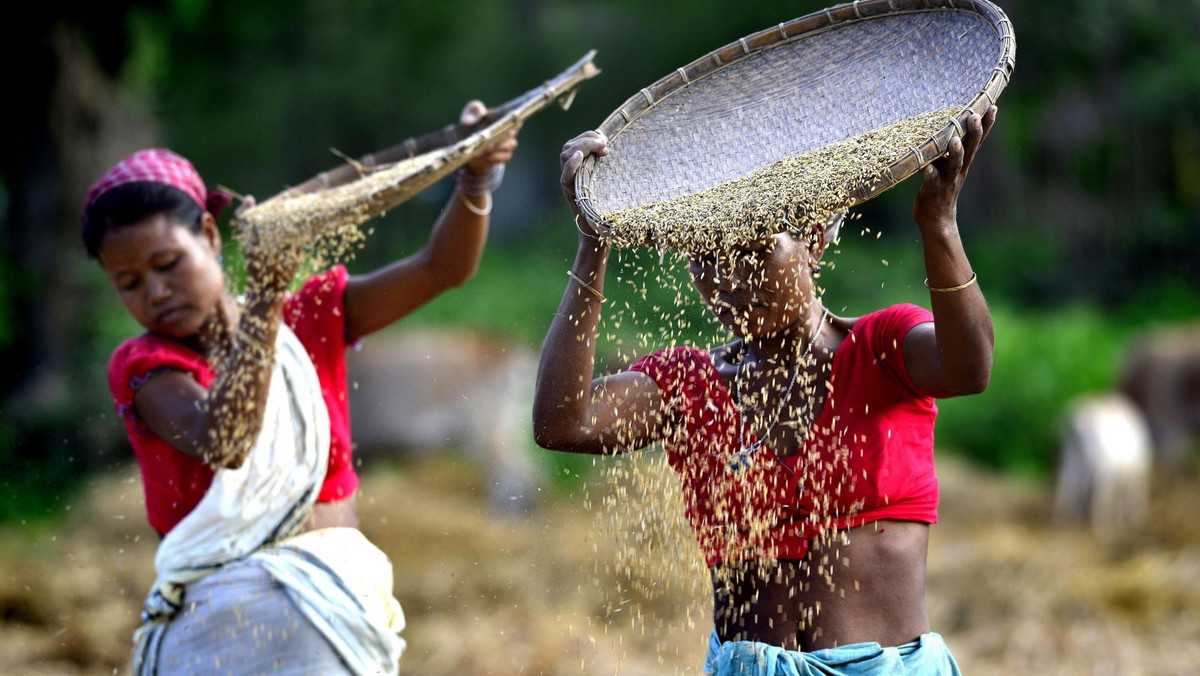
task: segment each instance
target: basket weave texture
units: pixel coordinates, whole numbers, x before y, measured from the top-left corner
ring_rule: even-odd
[[[877,0],[842,4],[764,30],[717,49],[633,95],[598,127],[609,138],[609,156],[587,158],[576,179],[578,202],[585,216],[605,231],[604,214],[638,207],[704,190],[747,175],[780,160],[801,155],[913,116],[952,107],[962,112],[917,148],[897,148],[896,160],[876,183],[849,187],[853,206],[901,182],[945,151],[953,135],[961,135],[968,115],[986,112],[1006,86],[1015,65],[1015,39],[1010,21],[998,7],[984,0]]]

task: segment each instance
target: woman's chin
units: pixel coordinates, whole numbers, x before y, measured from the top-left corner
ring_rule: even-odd
[[[745,339],[761,338],[773,333],[778,329],[761,312],[740,313],[736,316],[720,317],[722,323],[733,333],[739,337]]]
[[[753,325],[748,322],[738,322],[727,326],[736,336],[744,340],[752,340],[761,338],[766,334],[761,327]]]

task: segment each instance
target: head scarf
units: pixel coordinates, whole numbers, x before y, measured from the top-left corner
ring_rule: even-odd
[[[85,212],[102,194],[115,187],[134,182],[153,182],[167,185],[179,189],[190,197],[204,210],[216,217],[232,202],[232,196],[222,191],[208,189],[199,174],[188,160],[168,149],[156,148],[138,151],[118,163],[90,188],[85,203]]]

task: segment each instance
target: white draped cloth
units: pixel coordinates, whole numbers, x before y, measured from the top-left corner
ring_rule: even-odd
[[[329,418],[315,370],[302,343],[286,325],[280,325],[262,429],[244,464],[238,469],[217,468],[210,487],[197,506],[162,539],[154,561],[158,577],[144,605],[143,624],[136,634],[134,670],[138,675],[158,673],[158,648],[173,616],[180,610],[186,587],[220,570],[225,564],[248,559],[256,562],[280,584],[304,616],[333,646],[350,671],[359,674],[396,674],[404,643],[397,634],[404,625],[403,615],[391,592],[391,568],[386,556],[355,529],[337,528],[295,535],[311,512],[325,476],[330,444]]]

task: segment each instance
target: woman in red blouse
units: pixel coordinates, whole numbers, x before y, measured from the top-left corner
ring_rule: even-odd
[[[692,282],[709,309],[737,338],[713,349],[671,348],[647,356],[622,373],[595,378],[594,354],[609,248],[579,215],[573,194],[575,176],[585,155],[607,153],[606,138],[587,131],[564,146],[561,185],[582,232],[571,278],[543,348],[533,417],[536,440],[547,449],[596,454],[625,452],[660,442],[681,480],[687,514],[712,575],[715,623],[705,673],[752,674],[958,673],[952,657],[929,626],[924,600],[929,525],[937,520],[937,486],[933,461],[935,399],[982,392],[990,377],[994,339],[990,314],[959,238],[955,204],[971,163],[996,118],[996,108],[968,120],[965,138],[953,140],[947,153],[927,167],[912,211],[922,239],[932,312],[910,304],[894,306],[859,317],[837,317],[822,305],[813,280],[828,243],[836,238],[837,218],[815,233],[779,233],[738,250],[690,256]]]
[[[163,539],[155,562],[160,577],[146,605],[135,663],[137,673],[395,673],[403,642],[396,635],[404,619],[391,594],[391,570],[385,556],[360,536],[355,498],[358,480],[351,457],[344,354],[346,347],[401,318],[474,274],[486,242],[492,191],[517,145],[515,130],[469,161],[458,175],[457,186],[422,250],[368,274],[350,277],[341,265],[306,281],[297,293],[287,293],[300,261],[300,251],[245,250],[248,283],[244,299],[235,299],[226,288],[216,217],[229,198],[207,188],[188,160],[164,149],[141,150],[115,166],[90,190],[83,214],[83,237],[88,253],[99,260],[126,309],[146,332],[121,344],[109,364],[110,388],[142,470],[149,522]],[[462,122],[475,122],[487,109],[475,100],[463,110]]]

